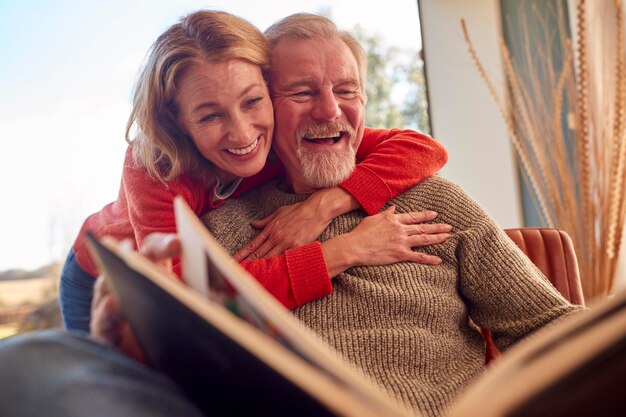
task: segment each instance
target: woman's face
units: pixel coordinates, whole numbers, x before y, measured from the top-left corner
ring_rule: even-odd
[[[272,104],[260,68],[256,65],[242,59],[229,59],[224,61],[196,64],[186,70],[177,82],[178,125],[192,140],[202,155],[216,166],[218,175],[222,180],[229,181],[237,177],[249,177],[259,172],[265,164],[267,156],[270,150],[274,124]]]

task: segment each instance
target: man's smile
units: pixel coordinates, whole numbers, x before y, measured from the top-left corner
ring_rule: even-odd
[[[315,144],[332,145],[338,142],[342,139],[346,137],[347,133],[345,132],[340,132],[333,134],[321,135],[316,137],[308,136],[303,137],[307,142]]]

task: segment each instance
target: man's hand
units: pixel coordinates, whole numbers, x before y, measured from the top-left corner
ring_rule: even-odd
[[[110,290],[105,279],[101,276],[97,279],[94,289],[94,296],[92,300],[90,330],[92,337],[99,341],[112,346],[138,361],[146,363],[145,357],[128,322],[123,315],[117,300]],[[172,267],[171,259],[181,255],[181,244],[177,234],[152,233],[144,239],[140,252],[157,264],[170,271]]]
[[[100,276],[97,280],[94,289],[94,297],[92,303],[91,312],[92,316],[90,324],[90,329],[92,337],[101,342],[112,346],[142,363],[146,363],[145,357],[128,323],[125,319],[122,313],[117,300],[111,292],[104,277]]]

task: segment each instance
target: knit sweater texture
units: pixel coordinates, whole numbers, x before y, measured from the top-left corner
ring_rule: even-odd
[[[426,416],[441,416],[462,388],[483,371],[485,358],[484,340],[470,321],[492,330],[496,344],[502,351],[542,326],[575,313],[582,308],[568,303],[523,253],[511,242],[492,218],[458,186],[440,177],[431,177],[388,203],[396,206],[396,212],[433,210],[439,213],[436,221],[453,225],[453,236],[443,244],[420,249],[424,252],[442,257],[443,262],[437,266],[405,262],[384,266],[363,266],[350,268],[334,279],[332,294],[297,308],[293,315],[317,333],[349,362],[374,379],[399,402]],[[280,206],[301,201],[307,196],[285,193],[273,184],[247,194],[206,215],[202,220],[229,252],[234,253],[257,232],[247,224],[252,219],[264,217]],[[321,237],[321,241],[352,230],[367,214],[362,211],[356,211],[336,218]]]

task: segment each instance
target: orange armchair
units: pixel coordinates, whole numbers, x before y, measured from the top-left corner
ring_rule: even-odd
[[[514,229],[505,229],[506,233],[513,241],[530,259],[542,272],[566,299],[575,304],[584,305],[584,301],[576,255],[571,238],[564,231],[550,228],[518,228]],[[480,329],[486,341],[486,362],[488,363],[501,354],[494,344],[490,329]]]

